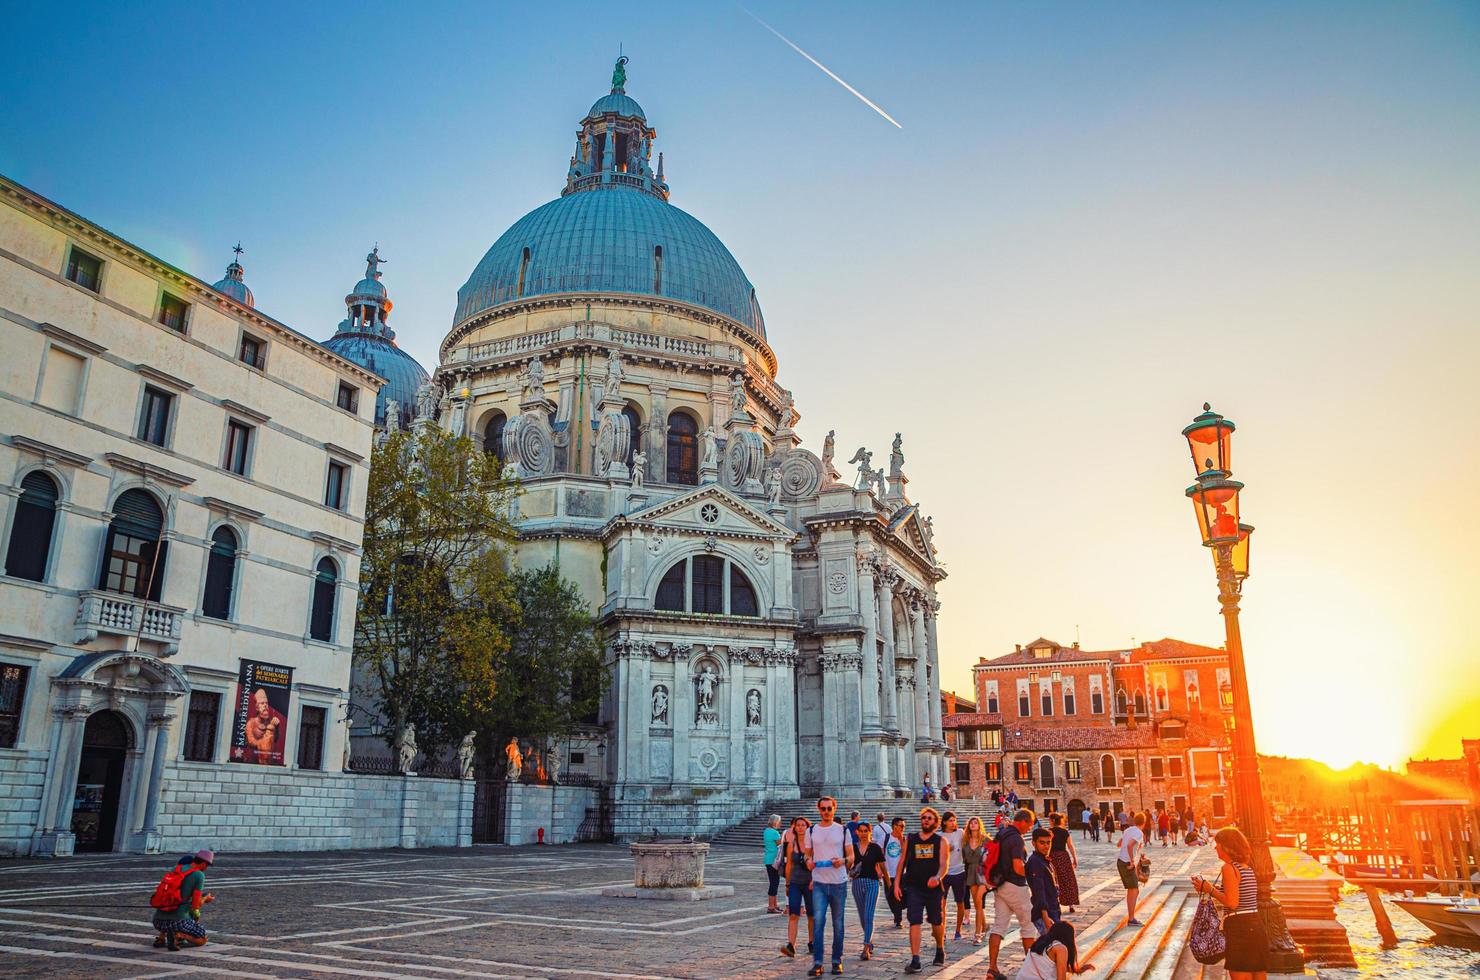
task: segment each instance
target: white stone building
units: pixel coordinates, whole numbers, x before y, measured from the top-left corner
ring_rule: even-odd
[[[153,850],[187,846],[296,847],[346,844],[358,788],[341,773],[359,552],[375,398],[381,379],[255,309],[237,263],[212,287],[22,187],[0,178],[0,476],[0,542],[5,550],[0,590],[0,853],[62,855],[78,850]],[[253,729],[234,720],[243,663],[264,665],[254,677],[287,680]],[[249,714],[258,708],[255,689],[247,691]],[[264,740],[242,748],[247,731]]]
[[[946,574],[935,559],[931,525],[907,493],[901,440],[895,433],[887,473],[859,449],[857,479],[845,484],[834,466],[831,434],[820,456],[800,446],[793,393],[782,387],[754,289],[724,245],[701,222],[670,204],[661,155],[652,166],[654,130],[626,91],[621,62],[611,88],[583,118],[561,196],[520,219],[489,249],[463,288],[433,381],[421,392],[419,414],[474,437],[516,469],[525,491],[518,503],[518,561],[538,565],[554,562],[583,588],[606,636],[614,679],[597,728],[569,749],[561,771],[592,776],[610,793],[611,827],[619,838],[651,830],[708,833],[759,809],[766,800],[820,791],[873,796],[907,792],[929,773],[938,785],[946,776],[936,635],[936,585]]]

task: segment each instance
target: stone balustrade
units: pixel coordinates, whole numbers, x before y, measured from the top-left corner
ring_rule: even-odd
[[[82,644],[92,642],[103,634],[123,636],[137,635],[142,639],[164,644],[163,656],[170,656],[179,650],[183,609],[102,590],[90,590],[79,594],[79,605],[75,620],[75,643]]]
[[[521,355],[576,342],[593,341],[610,344],[635,352],[656,352],[664,355],[700,359],[714,359],[742,364],[746,362],[739,348],[727,343],[714,343],[679,337],[673,337],[632,330],[597,321],[584,321],[553,329],[465,345],[449,352],[446,363],[475,363]]]

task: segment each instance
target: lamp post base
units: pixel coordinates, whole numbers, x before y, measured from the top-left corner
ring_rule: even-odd
[[[1269,942],[1269,948],[1267,961],[1269,974],[1304,974],[1305,966],[1302,953],[1290,934],[1282,908],[1272,897],[1261,897],[1258,904]]]

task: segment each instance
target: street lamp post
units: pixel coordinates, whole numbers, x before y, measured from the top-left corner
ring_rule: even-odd
[[[1239,494],[1244,485],[1231,479],[1231,444],[1235,423],[1212,411],[1206,402],[1203,411],[1182,431],[1191,452],[1197,482],[1185,491],[1195,510],[1203,545],[1212,551],[1219,589],[1219,600],[1224,620],[1230,679],[1220,692],[1221,706],[1231,727],[1235,808],[1238,824],[1253,848],[1253,865],[1258,885],[1258,903],[1270,941],[1269,972],[1303,973],[1303,957],[1288,931],[1284,915],[1271,890],[1275,872],[1269,844],[1267,812],[1262,792],[1239,620],[1241,590],[1249,572],[1249,543],[1253,528],[1239,521]]]

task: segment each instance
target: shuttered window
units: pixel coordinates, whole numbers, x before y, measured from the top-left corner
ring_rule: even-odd
[[[298,764],[299,769],[319,770],[323,768],[323,750],[326,710],[321,707],[304,706],[301,710],[299,737]]]
[[[106,536],[99,588],[131,596],[157,601],[160,595],[167,549],[167,544],[162,541],[163,513],[153,496],[143,490],[134,489],[123,492],[113,506],[114,514]]]
[[[189,761],[214,762],[221,694],[197,690],[191,691],[184,740],[184,758]]]
[[[52,541],[59,490],[55,481],[44,473],[35,470],[22,480],[21,493],[17,502],[6,557],[5,574],[35,581],[44,581]]]
[[[324,558],[318,564],[313,587],[310,630],[311,639],[327,642],[332,641],[335,598],[337,583],[337,569],[332,559]]]
[[[221,526],[214,532],[208,558],[206,579],[201,612],[208,617],[225,620],[230,618],[232,599],[235,582],[238,542],[236,534],[229,527]]]

